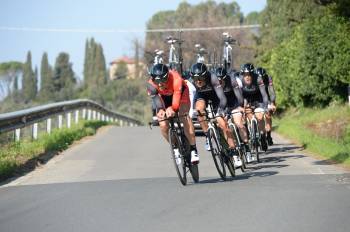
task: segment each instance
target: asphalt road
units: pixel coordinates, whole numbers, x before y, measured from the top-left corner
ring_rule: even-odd
[[[249,171],[242,173],[238,170],[237,177],[224,182],[219,179],[210,154],[204,150],[204,138],[198,138],[201,161],[199,169],[200,173],[200,183],[182,186],[177,178],[169,156],[169,147],[160,136],[158,128],[151,130],[145,127],[121,128],[113,127],[99,133],[97,136],[85,139],[62,154],[53,158],[47,164],[24,176],[2,185],[0,189],[0,232],[77,231],[233,231],[303,231],[307,232],[318,231],[348,232],[350,227],[350,174],[340,168],[323,161],[306,156],[300,148],[275,135],[275,144],[268,153],[262,156],[262,163],[251,165]]]

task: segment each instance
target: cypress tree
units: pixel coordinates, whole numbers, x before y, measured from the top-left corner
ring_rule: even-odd
[[[52,90],[53,92],[53,77],[52,68],[49,64],[48,60],[48,56],[46,52],[45,52],[42,57],[41,64],[41,72],[40,70],[41,77],[41,81],[40,96],[41,100],[46,101],[48,101],[52,99],[53,97]]]
[[[69,56],[67,53],[61,52],[58,56],[56,60],[55,67],[54,75],[53,88],[56,96],[56,100],[66,100],[70,99],[74,97],[74,89],[76,81],[72,67],[72,65],[69,61]]]
[[[33,70],[32,69],[32,62],[31,53],[32,52],[28,51],[27,56],[26,62],[25,62],[23,70],[22,87],[23,98],[24,98],[25,103],[27,103],[34,99],[36,95],[36,84]]]

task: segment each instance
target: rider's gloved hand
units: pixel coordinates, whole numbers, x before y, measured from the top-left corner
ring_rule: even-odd
[[[164,120],[165,118],[166,113],[165,110],[161,109],[157,112],[157,116],[158,120]]]
[[[176,116],[175,115],[175,111],[171,108],[173,107],[168,107],[166,110],[166,115],[168,118]]]

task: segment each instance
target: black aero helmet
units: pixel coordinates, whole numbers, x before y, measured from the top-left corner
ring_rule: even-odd
[[[216,69],[215,72],[216,75],[219,80],[225,80],[225,79],[227,76],[227,72],[225,68],[224,67],[220,67]]]
[[[152,68],[150,74],[152,76],[152,80],[156,83],[165,83],[168,79],[168,73],[169,71],[167,66],[163,64],[155,64]]]
[[[254,73],[254,68],[253,64],[249,63],[245,63],[247,64],[243,64],[241,67],[241,74],[248,73],[251,75]]]
[[[208,72],[206,65],[202,63],[197,63],[193,65],[192,66],[190,70],[190,74],[193,80],[197,80],[199,79],[204,81],[207,76]]]
[[[260,67],[259,67],[257,68],[256,69],[256,73],[258,76],[265,77],[267,74],[266,70],[264,68]]]

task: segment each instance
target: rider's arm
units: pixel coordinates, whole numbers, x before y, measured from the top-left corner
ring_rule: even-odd
[[[237,83],[237,79],[233,76],[230,77],[233,90],[239,105],[239,106],[243,106],[243,102],[244,104],[242,89],[240,87],[238,81]]]
[[[261,95],[262,95],[264,107],[267,108],[268,104],[268,96],[266,92],[265,86],[262,78],[260,77],[258,77],[258,83]]]
[[[161,98],[158,93],[157,89],[150,83],[148,81],[147,86],[147,92],[150,97],[151,97],[152,101],[152,108],[154,107],[156,110],[157,111],[160,109],[164,109],[165,107],[163,102]]]
[[[275,104],[276,98],[276,96],[273,84],[272,78],[273,77],[269,76],[269,81],[268,90],[271,102]]]
[[[219,103],[219,109],[224,110],[226,108],[227,100],[226,96],[225,95],[222,87],[218,79],[215,75],[212,74],[211,77],[211,83],[220,102]]]
[[[172,108],[174,111],[178,111],[180,106],[180,102],[182,93],[183,85],[183,80],[178,72],[174,71],[170,71],[169,74],[169,75],[173,75],[173,91],[174,91],[173,95],[172,104]]]

